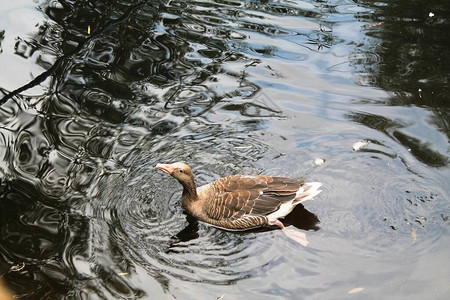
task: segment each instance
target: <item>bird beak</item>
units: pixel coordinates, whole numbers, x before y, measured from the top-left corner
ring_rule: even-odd
[[[167,174],[171,175],[175,168],[173,164],[163,164],[159,163],[156,165],[156,169],[157,168]]]

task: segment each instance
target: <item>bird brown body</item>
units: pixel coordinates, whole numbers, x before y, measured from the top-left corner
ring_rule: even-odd
[[[182,205],[185,210],[199,220],[227,230],[245,230],[268,225],[276,225],[284,229],[283,224],[278,220],[291,212],[294,207],[301,202],[310,199],[319,193],[320,183],[305,183],[305,177],[297,178],[264,176],[236,175],[221,178],[203,186],[196,188],[193,174],[189,166],[183,163],[176,163],[172,164],[157,164],[157,168],[177,179],[183,186]]]

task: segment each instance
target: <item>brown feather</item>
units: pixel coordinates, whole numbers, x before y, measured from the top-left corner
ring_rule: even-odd
[[[303,184],[305,178],[288,178],[284,177],[252,176],[235,175],[222,178],[212,182],[205,197],[204,210],[204,216],[214,225],[221,227],[226,226],[233,228],[244,225],[248,228],[258,227],[267,223],[267,216],[279,209],[282,203],[290,201],[296,197],[296,193]]]

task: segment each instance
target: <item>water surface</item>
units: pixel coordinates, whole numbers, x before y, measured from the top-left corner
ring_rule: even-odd
[[[0,275],[19,299],[216,299],[224,295],[223,299],[346,299],[352,297],[410,299],[445,299],[450,292],[449,111],[449,7],[446,1],[209,1],[42,1],[20,0],[1,4],[0,19]],[[285,222],[306,233],[310,245],[300,248],[277,230],[259,230],[242,233],[226,232],[189,219],[180,208],[180,187],[173,179],[153,168],[157,162],[185,161],[193,167],[198,185],[220,177],[237,173],[300,176],[324,183],[323,193],[295,209]],[[366,148],[354,152],[352,145],[359,141],[370,142]],[[316,158],[326,159],[323,165],[313,164]]]

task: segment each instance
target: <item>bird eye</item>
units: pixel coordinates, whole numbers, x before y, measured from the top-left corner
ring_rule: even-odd
[[[180,173],[184,173],[184,170],[182,169],[179,170]]]

